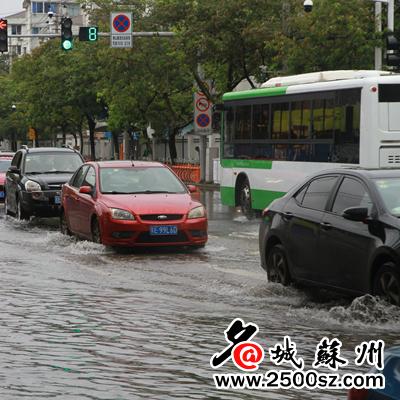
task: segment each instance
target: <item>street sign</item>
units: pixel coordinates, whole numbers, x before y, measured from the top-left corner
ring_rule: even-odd
[[[111,12],[111,48],[132,48],[132,12]]]
[[[211,134],[212,130],[212,111],[211,102],[207,98],[203,92],[199,91],[195,93],[194,100],[194,128],[195,134],[202,135],[207,135]]]
[[[30,127],[28,131],[28,139],[31,140],[35,140],[36,138],[36,134],[37,136],[36,130],[34,128]]]

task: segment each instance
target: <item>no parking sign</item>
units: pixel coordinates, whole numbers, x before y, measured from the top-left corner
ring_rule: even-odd
[[[132,12],[111,12],[111,47],[116,48],[132,48]]]
[[[212,108],[210,102],[205,95],[205,94],[200,91],[195,93],[194,100],[194,120],[195,124],[194,125],[196,134],[207,135],[211,133]]]

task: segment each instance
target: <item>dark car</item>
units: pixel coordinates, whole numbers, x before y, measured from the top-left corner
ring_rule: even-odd
[[[340,289],[356,295],[370,293],[384,297],[392,303],[400,305],[400,170],[338,169],[320,173],[315,175],[302,184],[289,191],[286,195],[272,203],[263,213],[259,236],[260,251],[262,267],[267,271],[269,280],[287,285],[292,281]]]
[[[385,356],[384,369],[381,371],[374,369],[369,372],[374,374],[381,373],[385,376],[385,389],[351,389],[348,394],[348,400],[400,400],[400,347],[396,346],[385,350]]]
[[[120,247],[159,246],[182,246],[203,247],[207,241],[207,219],[205,207],[199,202],[193,199],[189,193],[196,189],[192,187],[187,188],[168,167],[158,162],[130,161],[110,161],[106,162],[89,162],[80,167],[68,184],[63,185],[62,194],[61,229],[63,233],[70,233],[106,245]]]
[[[13,214],[19,219],[26,219],[33,215],[43,217],[50,217],[59,215],[61,200],[60,194],[62,185],[68,181],[76,170],[83,164],[83,160],[79,152],[69,148],[35,148],[29,149],[25,147],[16,152],[12,160],[11,165],[6,174],[5,191],[6,196],[5,207],[7,215]]]

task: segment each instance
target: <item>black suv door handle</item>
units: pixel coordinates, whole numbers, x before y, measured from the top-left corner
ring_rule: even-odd
[[[290,212],[283,212],[282,215],[283,218],[286,219],[291,219],[293,216],[294,215]]]
[[[325,222],[321,222],[320,225],[322,229],[327,230],[331,229],[332,227],[333,226],[329,223]]]

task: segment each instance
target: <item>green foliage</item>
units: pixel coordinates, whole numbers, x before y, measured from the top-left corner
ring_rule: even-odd
[[[95,121],[107,105],[109,128],[116,133],[131,129],[144,130],[150,122],[159,134],[167,129],[175,136],[177,129],[191,121],[193,113],[193,94],[196,82],[211,100],[218,101],[223,93],[232,90],[243,78],[253,85],[254,79],[262,81],[271,76],[283,74],[302,73],[318,70],[373,68],[374,47],[383,41],[374,32],[373,2],[362,0],[315,0],[313,13],[305,14],[300,0],[141,0],[96,0],[96,6],[90,12],[91,23],[99,26],[101,32],[110,31],[110,11],[133,11],[135,31],[173,31],[177,34],[172,38],[150,37],[134,37],[133,49],[110,49],[109,39],[101,38],[97,43],[81,43],[76,39],[73,51],[63,52],[57,39],[48,41],[30,55],[25,56],[14,63],[11,74],[7,74],[6,59],[0,58],[0,84],[2,88],[0,99],[1,135],[9,135],[12,130],[24,133],[31,126],[36,128],[41,138],[53,138],[57,133],[78,132],[84,119],[93,132]],[[214,81],[214,92],[208,92],[203,83],[204,79]],[[11,113],[10,105],[17,103],[17,112]],[[91,2],[82,0],[82,4],[89,8]]]

